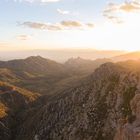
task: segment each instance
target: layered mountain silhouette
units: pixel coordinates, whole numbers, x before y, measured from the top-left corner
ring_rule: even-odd
[[[75,58],[71,58],[67,61],[65,62],[65,66],[69,69],[78,74],[79,72],[79,74],[84,73],[82,74],[86,73],[90,73],[92,72],[101,65],[107,62],[111,62],[113,60],[109,59],[104,59],[106,58],[102,59],[90,60],[81,58],[79,57]]]
[[[76,81],[80,78],[83,77],[88,74],[93,72],[96,68],[100,66],[100,65],[109,61],[109,59],[101,59],[93,61],[80,58],[76,58],[72,60],[74,62],[70,63],[71,60],[69,60],[65,63],[64,64],[58,63],[52,60],[44,58],[40,56],[32,56],[25,59],[6,61],[1,61],[0,64],[0,80],[7,82],[9,82],[17,86],[23,87],[29,90],[30,90],[44,94],[51,91],[51,93],[54,89],[54,91],[58,90],[58,86],[61,91],[61,86],[63,89],[64,85],[66,88],[71,82]]]
[[[80,58],[73,58],[62,64],[38,56],[36,57],[30,57],[26,59],[0,62],[0,117],[0,139],[7,140],[126,140],[131,138],[131,140],[140,140],[140,130],[139,123],[140,114],[139,112],[140,108],[139,104],[140,94],[140,73],[139,60],[130,60],[114,63],[109,59],[87,60]]]

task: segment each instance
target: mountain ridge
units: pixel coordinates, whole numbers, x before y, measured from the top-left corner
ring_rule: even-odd
[[[73,84],[70,84],[72,80],[76,81],[82,77],[83,77],[91,73],[98,67],[102,64],[107,62],[110,60],[106,59],[98,59],[94,61],[84,59],[80,58],[78,61],[78,65],[74,63],[76,62],[75,58],[74,58],[72,63],[70,64],[66,62],[65,64],[58,63],[52,60],[44,58],[40,56],[32,56],[25,59],[21,59],[9,61],[1,61],[0,64],[1,77],[0,78],[3,81],[9,82],[17,86],[23,87],[34,92],[38,92],[44,94],[53,90],[57,91],[55,87],[54,89],[53,83],[57,88],[63,88],[63,86],[67,87]],[[39,86],[41,88],[36,88]]]
[[[113,140],[117,130],[119,120],[126,117],[127,115],[131,115],[131,110],[130,103],[131,99],[135,96],[137,89],[137,85],[139,80],[137,78],[138,75],[132,71],[117,64],[111,63],[105,63],[100,68],[96,69],[94,73],[86,78],[84,81],[81,81],[81,84],[76,87],[66,90],[60,94],[53,97],[48,102],[42,109],[30,118],[26,120],[25,124],[21,125],[22,129],[17,137],[17,139],[25,140],[24,139],[30,140],[35,139],[41,140],[50,139],[60,140],[58,139],[68,140],[66,139],[75,140],[79,140],[83,139],[89,140],[93,139],[94,140]],[[27,127],[26,126],[30,120],[30,119],[34,121]],[[19,136],[24,133],[25,137],[21,137]],[[129,94],[132,94],[132,96],[128,98]],[[35,125],[34,120],[36,123]]]
[[[139,60],[140,58],[140,51],[135,51],[137,52],[133,52],[127,53],[113,57],[112,56],[112,60],[116,62],[116,61],[120,61],[133,60]]]
[[[139,118],[139,114],[140,72],[140,60],[130,60],[116,63],[110,62],[105,63],[106,59],[99,59],[95,61],[88,60],[84,60],[80,58],[72,59],[72,63],[68,64],[71,67],[75,67],[71,70],[68,66],[66,69],[69,75],[58,75],[57,79],[51,75],[49,76],[45,74],[42,76],[33,77],[30,79],[25,79],[24,84],[20,83],[19,87],[14,86],[2,81],[0,87],[0,114],[4,119],[0,120],[0,130],[2,133],[0,136],[5,140],[12,140],[10,139],[19,140],[44,140],[48,139],[53,140],[93,140],[123,140],[121,135],[122,133],[125,139],[129,136],[124,132],[128,131],[129,125],[133,130],[137,129],[140,134],[139,127],[136,125],[140,123]],[[90,64],[91,68],[87,73],[87,70],[80,72],[78,68],[83,67]],[[6,76],[7,70],[9,73],[9,69],[5,68],[1,68],[1,75]],[[41,59],[40,57],[32,57],[25,59],[32,62],[37,59],[37,61]],[[44,95],[33,93],[37,89],[39,90],[44,88]],[[31,88],[32,93],[24,89],[25,85],[32,86],[36,89]],[[45,89],[52,85],[49,91]],[[101,62],[101,64],[95,63],[93,62]],[[7,113],[7,109],[12,111],[8,112]],[[55,80],[59,80],[55,84]],[[4,125],[9,129],[5,129]],[[80,66],[77,67],[77,62]],[[130,133],[131,137],[134,134]],[[119,132],[123,129],[121,134]],[[6,132],[9,135],[5,135]],[[137,136],[136,132],[134,135]],[[60,77],[64,76],[64,78]]]

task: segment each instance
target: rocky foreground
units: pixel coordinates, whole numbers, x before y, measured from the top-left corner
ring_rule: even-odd
[[[119,125],[117,131],[117,132],[115,136],[114,140],[140,140],[140,94],[136,94],[134,98],[132,99],[131,104],[131,108],[133,112],[132,111],[133,116],[129,117],[127,122],[123,124],[121,121],[120,124],[117,125]]]

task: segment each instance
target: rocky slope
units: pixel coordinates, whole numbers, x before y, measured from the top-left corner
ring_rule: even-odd
[[[36,94],[26,90],[13,86],[3,82],[0,82],[0,139],[3,140],[8,140],[12,139],[14,132],[15,134],[15,129],[17,125],[21,122],[18,115],[20,114],[20,112],[24,111],[27,109],[29,109],[33,102],[34,102],[39,98],[39,94],[36,93]]]
[[[139,71],[134,71],[130,69],[124,67],[119,64],[108,63],[103,65],[98,69],[91,75],[84,79],[74,87],[64,91],[50,98],[46,101],[46,105],[35,111],[36,113],[28,112],[31,116],[25,115],[25,122],[19,126],[18,130],[18,134],[16,136],[16,140],[50,140],[113,140],[115,136],[115,140],[121,140],[117,131],[119,129],[120,123],[126,126],[130,121],[139,123],[138,119],[133,117],[133,113],[136,105],[138,102],[135,98],[139,92],[139,88],[140,76]],[[130,102],[133,106],[132,108]],[[127,140],[126,138],[122,140]],[[120,132],[123,133],[123,131]]]
[[[119,122],[118,125],[117,131],[115,136],[114,140],[140,140],[140,91],[137,91],[137,93],[131,101],[130,103],[132,112],[132,115],[130,116],[126,119],[126,123]]]

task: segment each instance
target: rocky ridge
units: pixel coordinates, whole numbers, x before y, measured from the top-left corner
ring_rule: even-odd
[[[119,121],[124,120],[124,125],[128,124],[127,123],[126,117],[130,117],[134,114],[130,104],[131,100],[135,97],[138,91],[138,84],[140,79],[140,75],[136,72],[127,69],[117,64],[107,63],[98,68],[94,73],[83,80],[80,85],[71,89],[67,90],[60,94],[53,97],[38,111],[29,118],[26,118],[26,121],[21,125],[19,131],[19,135],[15,138],[18,140],[44,140],[48,139],[53,140],[113,140],[115,136],[118,137],[116,133],[119,127]]]

